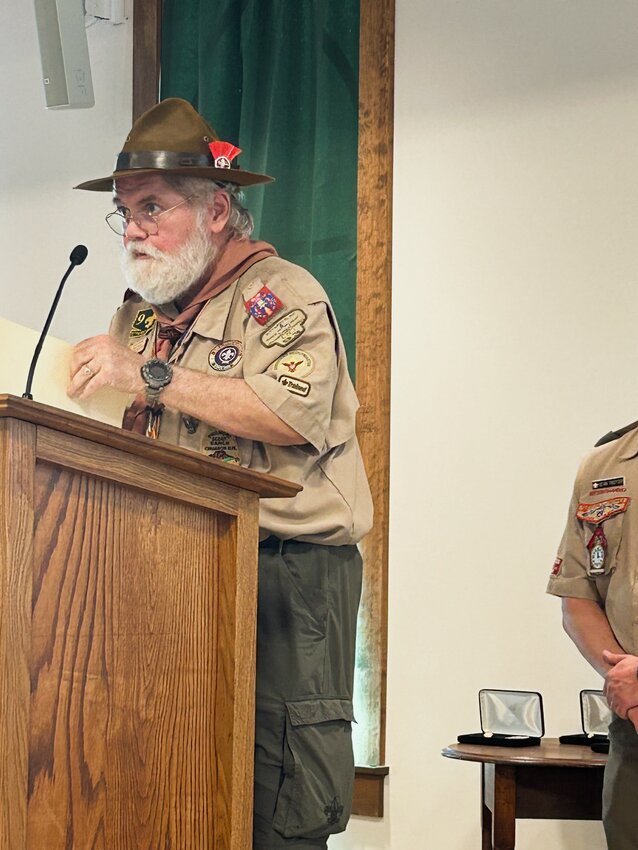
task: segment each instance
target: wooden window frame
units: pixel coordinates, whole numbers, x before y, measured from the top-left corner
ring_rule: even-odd
[[[372,716],[375,739],[371,744],[379,765],[356,767],[353,814],[381,817],[383,813],[383,783],[388,771],[385,762],[389,494],[392,197],[395,0],[361,0],[360,15],[358,216],[358,243],[356,337],[357,391],[361,404],[358,421],[358,435],[371,486],[375,509],[375,525],[362,544],[365,565],[362,614],[366,624],[366,655],[372,661],[373,691],[379,697],[366,707]],[[134,0],[133,71],[133,119],[157,102],[159,93],[162,0]]]

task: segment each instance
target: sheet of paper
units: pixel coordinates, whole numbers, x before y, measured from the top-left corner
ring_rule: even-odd
[[[44,343],[35,373],[32,389],[33,400],[116,426],[121,424],[123,410],[130,400],[128,396],[111,389],[102,389],[86,401],[71,400],[65,393],[68,382],[71,347],[68,343],[49,336]],[[0,317],[0,337],[3,355],[0,359],[0,393],[8,393],[21,396],[25,388],[30,363],[40,333]]]

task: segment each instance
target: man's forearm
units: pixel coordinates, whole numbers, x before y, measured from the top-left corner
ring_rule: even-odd
[[[242,379],[209,376],[186,368],[173,367],[173,381],[162,392],[160,399],[169,408],[180,411],[235,436],[276,445],[302,445],[308,441],[271,411]],[[71,398],[87,398],[102,387],[109,386],[129,394],[144,393],[145,387],[140,371],[144,359],[109,335],[99,335],[82,341],[75,346],[72,353],[68,393]]]
[[[276,445],[301,445],[307,441],[282,420],[263,403],[244,380],[237,378],[211,377],[189,369],[175,367],[172,381],[162,393],[161,400],[167,407],[178,410],[233,435]]]
[[[617,642],[605,613],[595,601],[570,597],[562,599],[563,625],[565,630],[585,658],[603,678],[612,666],[603,659],[603,651],[607,650],[616,653],[624,653],[624,649]]]

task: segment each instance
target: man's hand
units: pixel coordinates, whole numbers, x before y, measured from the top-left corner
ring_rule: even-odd
[[[630,708],[627,713],[627,719],[633,724],[636,731],[638,734],[638,706]]]
[[[67,391],[68,397],[81,399],[89,397],[102,387],[109,386],[126,393],[138,393],[144,389],[144,382],[139,371],[144,361],[142,356],[135,353],[108,335],[101,335],[86,339],[75,346],[71,356],[70,382]]]
[[[603,650],[603,658],[610,668],[605,677],[604,693],[611,709],[621,718],[627,719],[629,710],[638,706],[638,657],[633,655],[613,653],[607,650]],[[638,729],[638,711],[633,711],[630,719]]]

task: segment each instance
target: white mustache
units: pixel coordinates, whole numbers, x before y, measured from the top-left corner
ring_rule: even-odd
[[[145,255],[155,259],[161,259],[164,257],[164,253],[153,245],[137,245],[134,243],[130,243],[125,246],[123,246],[125,253],[133,257],[137,255]]]

